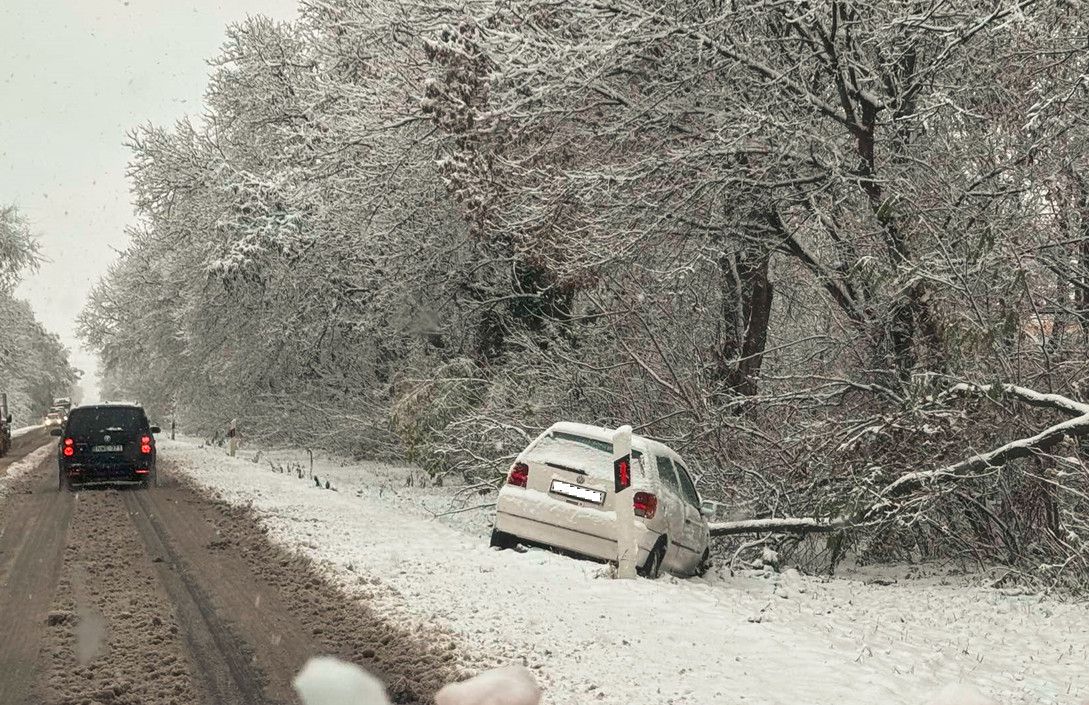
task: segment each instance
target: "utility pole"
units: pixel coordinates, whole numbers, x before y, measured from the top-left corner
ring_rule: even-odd
[[[617,553],[618,557],[617,578],[631,579],[636,577],[636,566],[638,551],[635,534],[635,520],[633,499],[634,491],[631,486],[632,474],[632,429],[630,425],[625,425],[618,428],[613,435],[614,503],[616,521]]]

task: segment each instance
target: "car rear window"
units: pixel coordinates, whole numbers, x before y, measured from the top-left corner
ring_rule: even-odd
[[[146,423],[144,412],[140,409],[128,407],[116,408],[90,408],[73,410],[67,422],[66,431],[67,435],[77,435],[98,433],[105,431],[135,431],[142,430]]]
[[[584,471],[589,475],[602,478],[611,478],[613,447],[611,442],[601,440],[570,433],[556,431],[542,438],[527,454],[526,459],[536,462],[558,464],[571,469]],[[642,453],[634,448],[632,452],[634,458],[641,459]],[[642,463],[635,463],[636,472],[641,468]]]

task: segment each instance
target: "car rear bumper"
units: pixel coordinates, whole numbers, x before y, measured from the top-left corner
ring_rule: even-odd
[[[71,465],[63,467],[63,471],[72,482],[100,482],[123,481],[143,481],[149,478],[152,468],[135,467],[131,465],[113,465],[105,466],[83,465]]]
[[[520,511],[520,507],[498,506],[493,528],[529,542],[557,548],[595,559],[615,562],[617,558],[617,546],[614,526],[609,526],[599,520],[584,526],[582,522],[556,523],[556,519],[545,514]],[[661,535],[636,521],[636,535],[639,548],[637,562],[641,566]]]

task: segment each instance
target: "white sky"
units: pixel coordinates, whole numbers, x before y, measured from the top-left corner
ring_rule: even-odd
[[[134,220],[125,173],[129,152],[123,145],[127,130],[141,123],[171,124],[184,114],[199,114],[209,68],[206,61],[219,51],[226,25],[255,13],[288,20],[296,15],[296,0],[0,0],[0,204],[16,204],[39,236],[47,262],[21,285],[18,294],[30,301],[43,325],[59,334],[72,353],[73,364],[86,372],[84,386],[88,401],[95,397],[94,358],[78,346],[73,323],[92,287],[126,243],[124,228]]]

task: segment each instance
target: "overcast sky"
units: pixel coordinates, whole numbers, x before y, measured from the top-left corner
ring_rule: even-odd
[[[171,124],[185,114],[199,114],[209,68],[206,61],[219,51],[226,24],[256,13],[287,20],[295,16],[297,0],[0,0],[0,204],[16,204],[37,233],[49,262],[20,286],[19,294],[30,301],[43,325],[59,334],[72,351],[72,363],[87,373],[87,398],[94,398],[94,360],[74,336],[74,320],[92,287],[126,243],[125,227],[134,220],[125,169],[129,154],[123,145],[127,129],[142,123]]]

